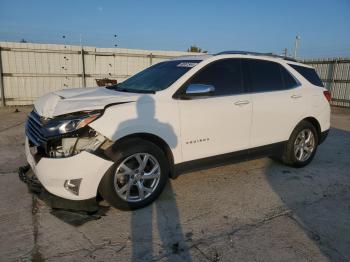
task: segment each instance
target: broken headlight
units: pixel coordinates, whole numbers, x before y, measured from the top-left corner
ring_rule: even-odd
[[[92,112],[85,112],[67,115],[68,116],[58,117],[56,118],[51,120],[46,127],[47,131],[50,135],[59,135],[69,133],[77,130],[86,126],[101,116],[102,112],[98,111],[94,111]]]
[[[106,138],[102,135],[97,133],[93,136],[79,137],[71,137],[63,138],[60,140],[60,144],[59,144],[55,147],[50,148],[49,155],[50,157],[55,158],[67,157],[78,154],[79,153],[83,151],[92,152],[93,152],[99,148],[106,140]]]
[[[106,138],[88,126],[92,122],[102,115],[102,111],[86,111],[59,116],[48,120],[44,125],[45,136],[47,141],[45,151],[48,156],[53,158],[68,157],[79,153],[83,151],[92,152],[96,150],[105,142]]]

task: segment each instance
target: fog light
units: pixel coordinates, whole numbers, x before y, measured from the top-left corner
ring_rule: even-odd
[[[72,179],[70,180],[66,180],[64,184],[65,189],[71,192],[76,195],[79,195],[79,190],[82,179]]]

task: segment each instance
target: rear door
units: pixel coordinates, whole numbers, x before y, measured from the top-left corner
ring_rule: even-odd
[[[243,62],[246,82],[249,88],[253,105],[251,137],[251,148],[288,140],[291,133],[297,123],[301,120],[305,113],[306,109],[306,98],[302,92],[302,88],[299,83],[288,71],[284,66],[276,62],[264,60],[252,59],[244,59]]]
[[[183,161],[187,161],[207,157],[218,155],[248,148],[249,144],[252,106],[250,95],[246,93],[243,84],[241,65],[241,59],[225,59],[213,62],[198,72],[185,84],[185,88],[191,84],[202,84],[213,85],[215,88],[215,94],[210,97],[189,97],[186,99],[180,99],[179,103],[181,127],[181,138],[183,157]]]

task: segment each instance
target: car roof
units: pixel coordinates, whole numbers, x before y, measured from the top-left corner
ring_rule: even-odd
[[[182,56],[171,59],[172,60],[202,60],[200,61],[205,60],[213,56],[214,55],[206,54],[197,54],[199,55],[194,55]]]
[[[215,55],[233,54],[242,55],[246,55],[261,56],[265,56],[275,58],[279,58],[285,60],[296,62],[298,62],[296,59],[291,57],[278,55],[273,53],[262,53],[258,52],[244,51],[224,51],[216,54]]]
[[[225,51],[214,54],[205,54],[201,53],[197,55],[193,55],[177,57],[172,59],[173,60],[192,60],[203,61],[212,57],[217,56],[221,56],[234,55],[239,57],[243,57],[247,56],[247,58],[265,59],[278,61],[279,62],[284,62],[290,64],[298,65],[312,68],[312,66],[303,64],[302,62],[295,59],[291,57],[277,55],[272,53],[263,53],[247,51]]]

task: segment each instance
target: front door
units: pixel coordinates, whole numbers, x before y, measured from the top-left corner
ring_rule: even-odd
[[[251,95],[247,94],[244,88],[242,78],[241,59],[225,59],[210,63],[194,75],[186,85],[195,84],[202,84],[211,85],[215,87],[214,95],[209,97],[187,97],[187,99],[178,100],[180,113],[181,133],[181,140],[183,161],[188,161],[213,156],[236,151],[249,148],[250,140],[250,130],[252,111]]]

